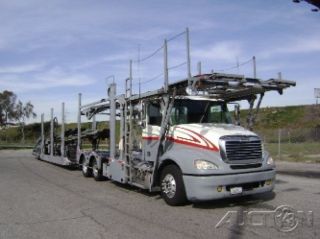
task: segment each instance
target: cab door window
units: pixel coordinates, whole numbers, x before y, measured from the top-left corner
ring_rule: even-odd
[[[151,125],[157,126],[161,126],[162,117],[161,113],[161,109],[160,104],[154,103],[150,103],[148,106],[148,124]]]

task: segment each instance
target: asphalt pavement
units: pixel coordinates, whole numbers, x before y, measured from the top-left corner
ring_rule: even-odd
[[[22,150],[17,151],[0,150],[0,238],[78,238],[109,238],[158,238],[246,238],[320,238],[320,183],[319,178],[300,174],[285,173],[285,165],[278,166],[279,173],[277,175],[276,187],[273,193],[205,202],[178,207],[171,207],[165,204],[158,193],[149,193],[132,187],[119,185],[110,181],[97,182],[90,178],[84,178],[80,171],[61,167],[37,160],[32,156],[30,151]],[[313,171],[318,171],[312,166]]]

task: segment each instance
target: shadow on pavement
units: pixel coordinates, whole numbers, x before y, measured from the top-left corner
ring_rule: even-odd
[[[261,207],[261,205],[260,204],[274,199],[276,195],[274,192],[269,192],[265,193],[252,195],[243,196],[231,198],[222,199],[209,201],[192,203],[194,208],[206,209],[225,208],[238,206],[247,207],[252,206]],[[264,205],[264,207],[269,207],[265,205]],[[272,208],[269,209],[273,209],[273,206]]]

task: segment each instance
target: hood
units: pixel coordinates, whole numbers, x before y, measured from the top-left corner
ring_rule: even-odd
[[[243,135],[256,136],[256,134],[240,126],[229,124],[220,124],[209,123],[205,124],[184,124],[176,125],[171,127],[169,135],[174,139],[197,144],[198,145],[208,149],[217,150],[219,149],[219,139],[221,136],[232,135]]]

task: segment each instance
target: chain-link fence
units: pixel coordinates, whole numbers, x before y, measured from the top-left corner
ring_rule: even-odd
[[[297,128],[295,129],[289,128],[261,130],[257,131],[264,142],[267,149],[275,159],[280,160],[292,161],[311,162],[320,162],[320,127],[313,128]]]

